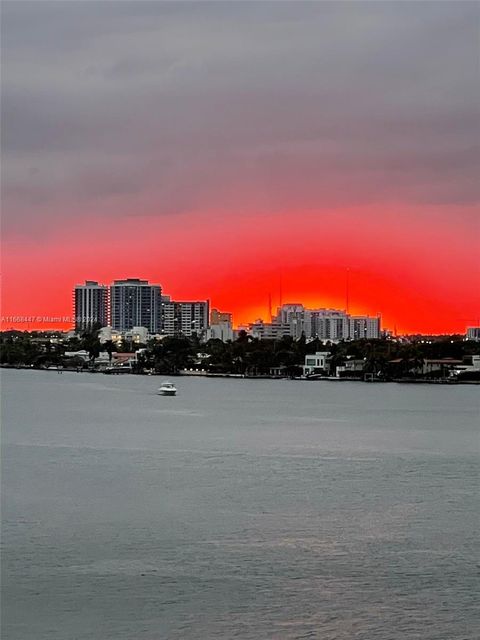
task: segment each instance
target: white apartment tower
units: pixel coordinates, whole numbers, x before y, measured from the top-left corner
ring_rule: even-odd
[[[209,327],[209,301],[172,301],[167,295],[162,298],[162,332],[167,335],[174,336],[180,335],[189,336],[195,334],[200,337],[204,335]]]

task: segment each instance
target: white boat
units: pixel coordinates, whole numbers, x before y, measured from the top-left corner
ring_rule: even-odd
[[[174,384],[170,382],[166,381],[162,383],[162,384],[158,390],[159,395],[170,396],[175,396],[177,391],[177,390]]]

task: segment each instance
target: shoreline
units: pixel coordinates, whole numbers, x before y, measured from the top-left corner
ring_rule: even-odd
[[[215,379],[222,378],[248,380],[289,380],[301,382],[339,382],[343,383],[352,382],[371,384],[384,384],[393,383],[397,384],[442,385],[448,385],[452,386],[461,385],[480,385],[480,381],[472,380],[439,379],[425,380],[409,378],[402,378],[386,380],[377,380],[348,377],[317,377],[313,378],[264,375],[250,375],[230,373],[212,373],[192,371],[181,371],[177,373],[140,373],[129,370],[107,371],[97,371],[84,369],[49,367],[36,367],[28,365],[9,365],[1,364],[0,369],[33,371],[55,373],[59,374],[68,373],[81,373],[111,375],[125,375],[165,377],[194,377],[211,378]]]

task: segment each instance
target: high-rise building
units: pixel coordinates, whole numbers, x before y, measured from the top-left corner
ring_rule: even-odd
[[[349,316],[349,340],[370,339],[378,339],[381,335],[381,321],[380,317],[358,316]]]
[[[344,311],[332,309],[313,309],[307,311],[308,323],[310,331],[309,336],[314,338],[318,338],[322,340],[335,342],[348,339],[349,338],[348,329],[348,316]]]
[[[87,281],[82,285],[76,285],[73,292],[74,300],[74,309],[75,327],[76,331],[85,331],[90,330],[95,327],[103,327],[108,325],[108,287],[95,281]]]
[[[181,331],[183,335],[188,336],[196,333],[200,338],[209,327],[209,301],[194,301],[192,302],[177,302],[181,309]]]
[[[296,303],[291,304],[285,304],[278,308],[276,317],[272,318],[272,325],[278,325],[278,327],[288,327],[288,334],[298,340],[302,335],[307,333],[305,323],[306,310],[302,304]],[[283,328],[278,330],[283,331]]]
[[[128,331],[136,327],[146,327],[150,333],[156,333],[160,331],[162,326],[162,308],[161,289],[160,285],[151,284],[146,280],[135,278],[130,278],[123,280],[115,280],[110,287],[110,320],[112,328],[121,331]]]
[[[162,301],[163,318],[162,325],[162,332],[167,335],[174,336],[180,335],[189,336],[195,334],[199,336],[203,336],[209,327],[209,301],[172,301],[169,296],[163,296]]]

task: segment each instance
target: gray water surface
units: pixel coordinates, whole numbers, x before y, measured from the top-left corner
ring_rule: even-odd
[[[479,433],[479,388],[356,383],[178,378],[179,396],[171,398],[155,395],[162,378],[7,370],[2,372],[2,640],[156,640],[261,639],[468,640],[480,637],[478,545]]]

